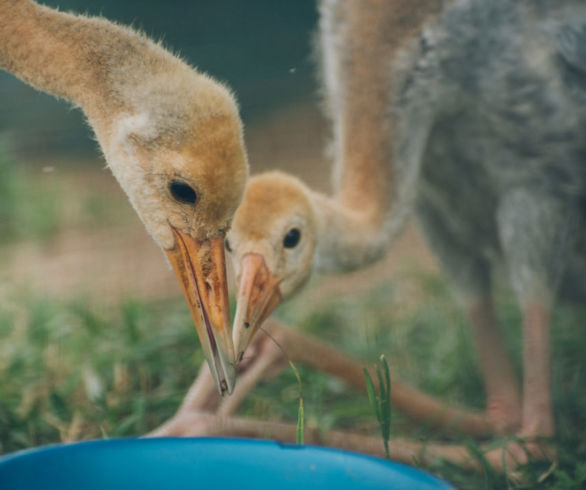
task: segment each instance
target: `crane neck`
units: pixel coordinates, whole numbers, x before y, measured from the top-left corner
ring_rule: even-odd
[[[30,0],[0,0],[0,67],[40,90],[66,99],[81,107],[100,139],[100,135],[119,113],[134,113],[133,101],[139,92],[138,88],[146,80],[163,71],[170,60],[179,61],[142,35],[101,18],[91,18],[64,13],[38,4]]]
[[[369,207],[369,214],[377,214],[381,223],[395,197],[391,184],[395,179],[393,164],[397,149],[393,147],[395,129],[392,122],[392,108],[397,87],[401,81],[394,68],[395,59],[421,32],[425,23],[440,13],[446,0],[379,0],[337,1],[320,2],[320,37],[322,57],[322,73],[326,89],[325,105],[333,126],[334,182],[337,198],[342,206],[355,209]]]
[[[379,225],[377,217],[362,210],[342,206],[338,200],[319,193],[312,193],[312,202],[314,209],[317,236],[316,265],[319,270],[328,273],[345,272],[368,265],[382,257],[386,250],[389,239],[386,227]]]
[[[318,263],[326,264],[328,270],[346,270],[366,265],[382,256],[394,235],[399,231],[411,203],[418,163],[417,152],[403,143],[393,110],[402,75],[394,70],[396,58],[421,32],[425,23],[440,13],[446,0],[381,0],[339,1],[334,0],[320,2],[320,39],[322,55],[322,74],[325,87],[325,107],[333,126],[334,196],[330,199],[316,194],[316,212],[320,221]],[[409,141],[420,141],[423,137],[410,137]]]

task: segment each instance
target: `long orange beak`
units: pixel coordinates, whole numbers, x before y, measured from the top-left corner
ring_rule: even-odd
[[[234,343],[237,354],[237,362],[241,361],[245,351],[255,333],[270,314],[281,303],[281,297],[279,285],[281,280],[273,276],[266,265],[264,258],[258,254],[249,253],[243,256],[241,263],[241,273],[237,296],[237,303],[233,329]]]
[[[211,371],[221,394],[232,393],[235,381],[235,372],[234,349],[230,332],[230,320],[223,237],[219,237],[213,240],[200,242],[173,228],[177,245],[166,253],[180,283],[189,306],[193,320]]]

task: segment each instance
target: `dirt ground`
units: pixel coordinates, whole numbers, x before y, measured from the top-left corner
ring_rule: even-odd
[[[121,204],[121,220],[97,229],[82,227],[64,231],[46,242],[29,242],[7,247],[0,251],[0,293],[23,287],[47,297],[64,298],[79,295],[86,296],[101,304],[114,302],[121,297],[144,299],[164,298],[180,294],[180,289],[161,252],[148,235],[138,218],[132,216],[125,197],[112,177],[103,169],[104,165],[96,156],[96,164],[80,166],[83,170],[65,171],[65,177],[73,185],[98,187]],[[328,138],[328,126],[317,109],[308,105],[293,107],[268,116],[247,128],[246,138],[252,173],[278,168],[300,176],[314,188],[327,192],[330,188],[330,164],[324,152]],[[381,263],[353,274],[316,282],[318,291],[312,291],[312,298],[326,296],[373,286],[397,273],[406,266],[415,266],[421,270],[433,270],[437,266],[414,224],[410,222],[385,260]],[[53,168],[52,162],[37,162],[38,168]],[[68,162],[67,169],[75,169],[75,162]],[[68,208],[75,208],[74,202]]]

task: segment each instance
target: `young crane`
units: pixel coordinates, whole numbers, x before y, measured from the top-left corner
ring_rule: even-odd
[[[254,333],[276,304],[290,296],[304,283],[313,270],[340,272],[367,265],[383,255],[408,213],[414,209],[432,248],[461,297],[470,320],[486,388],[488,418],[496,429],[514,430],[528,439],[554,435],[554,425],[550,386],[549,320],[555,299],[566,294],[586,300],[586,137],[586,5],[580,0],[480,0],[436,1],[322,0],[320,34],[327,109],[333,124],[335,196],[317,194],[298,180],[276,172],[251,179],[226,243],[235,261],[240,287],[233,335],[239,360]],[[507,271],[523,314],[523,383],[521,391],[499,332],[491,296],[491,273],[501,263]],[[302,358],[321,365],[328,361],[306,342]],[[527,458],[522,447],[512,444],[510,449],[519,462]],[[285,346],[297,354],[292,338]],[[532,444],[531,449],[538,456],[541,449]]]
[[[231,392],[234,384],[234,354],[230,328],[224,257],[224,236],[242,196],[248,169],[237,106],[229,90],[191,67],[142,35],[101,18],[90,18],[58,12],[27,0],[0,0],[0,67],[40,90],[69,100],[82,109],[95,133],[108,164],[153,238],[165,252],[180,282],[216,383],[221,392]]]

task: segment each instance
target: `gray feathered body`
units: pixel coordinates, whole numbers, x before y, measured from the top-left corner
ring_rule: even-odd
[[[490,288],[490,273],[495,264],[504,264],[521,301],[540,300],[547,301],[559,292],[586,302],[586,3],[582,0],[461,0],[450,5],[392,65],[400,80],[391,113],[394,123],[397,152],[398,192],[405,203],[414,203],[427,237],[448,273],[465,295],[482,295]]]

